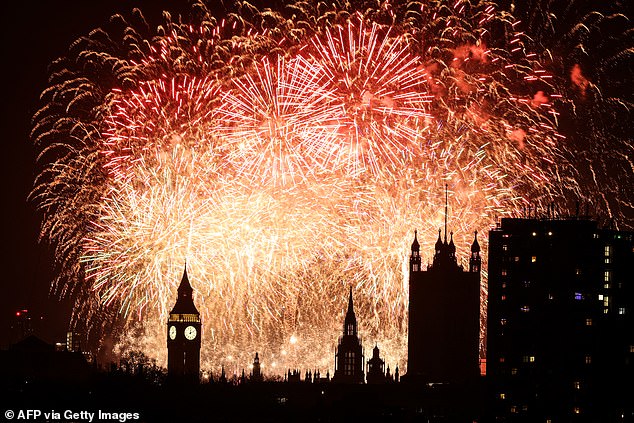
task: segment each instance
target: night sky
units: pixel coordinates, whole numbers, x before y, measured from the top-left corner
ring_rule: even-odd
[[[47,68],[50,62],[65,54],[70,44],[77,38],[106,23],[111,15],[118,13],[129,15],[134,7],[141,8],[147,20],[154,23],[159,21],[161,10],[169,8],[175,15],[189,7],[187,1],[147,0],[114,0],[93,2],[79,0],[14,2],[3,5],[1,30],[4,84],[1,119],[5,152],[2,156],[3,204],[3,218],[4,226],[2,264],[2,292],[0,296],[0,347],[12,342],[9,328],[17,310],[26,308],[39,323],[35,325],[36,333],[49,343],[63,340],[69,319],[70,303],[50,296],[49,289],[53,267],[53,261],[45,246],[37,245],[39,219],[33,205],[26,200],[36,173],[34,168],[35,156],[29,137],[31,116],[40,108],[39,95],[46,86]]]

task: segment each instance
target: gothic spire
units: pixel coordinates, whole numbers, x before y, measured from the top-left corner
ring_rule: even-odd
[[[183,275],[178,289],[179,296],[181,296],[181,293],[189,293],[189,297],[193,291],[193,290],[189,281],[187,273],[187,265],[185,264]]]
[[[438,232],[438,238],[435,245],[435,249],[436,253],[439,253],[442,248],[443,245],[441,237],[441,229],[439,229]]]
[[[179,286],[177,290],[178,294],[177,296],[177,300],[170,314],[199,314],[199,313],[193,302],[193,289],[189,281],[187,271],[186,265],[185,267],[182,278]]]
[[[413,252],[419,252],[420,250],[420,245],[417,239],[417,230],[415,230],[415,238],[411,246],[412,253]]]
[[[352,287],[350,287],[349,298],[348,305],[347,314],[351,314],[354,316],[353,304],[352,291]]]
[[[352,287],[350,287],[349,299],[348,303],[348,307],[344,322],[344,335],[352,335],[357,336],[357,324],[356,317],[354,311],[353,301],[352,296]]]
[[[473,253],[480,252],[480,247],[477,238],[478,233],[477,229],[474,233],[474,240],[471,246],[471,252]]]

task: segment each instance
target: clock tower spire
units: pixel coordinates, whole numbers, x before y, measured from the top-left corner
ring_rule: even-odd
[[[185,268],[178,290],[177,300],[169,315],[167,326],[168,370],[168,377],[172,380],[178,380],[199,383],[201,336],[201,324],[200,315],[193,301],[193,291]]]

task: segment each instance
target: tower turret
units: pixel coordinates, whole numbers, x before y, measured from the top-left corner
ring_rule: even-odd
[[[411,246],[410,265],[410,272],[417,272],[421,270],[421,266],[420,247],[419,243],[417,239],[417,230],[415,230],[415,237],[413,242]]]
[[[478,231],[475,231],[474,236],[474,240],[471,246],[471,250],[470,263],[469,271],[473,273],[474,272],[480,273],[481,269],[481,265],[480,248],[477,238]]]
[[[367,384],[377,384],[386,382],[385,365],[384,360],[380,358],[380,352],[377,344],[374,345],[372,357],[367,363]]]

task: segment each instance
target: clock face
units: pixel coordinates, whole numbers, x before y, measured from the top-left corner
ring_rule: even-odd
[[[195,327],[193,326],[187,326],[185,329],[184,334],[187,340],[192,340],[196,337],[197,333],[197,331]]]
[[[176,328],[175,326],[171,326],[169,329],[169,336],[171,340],[174,340],[176,336]]]

